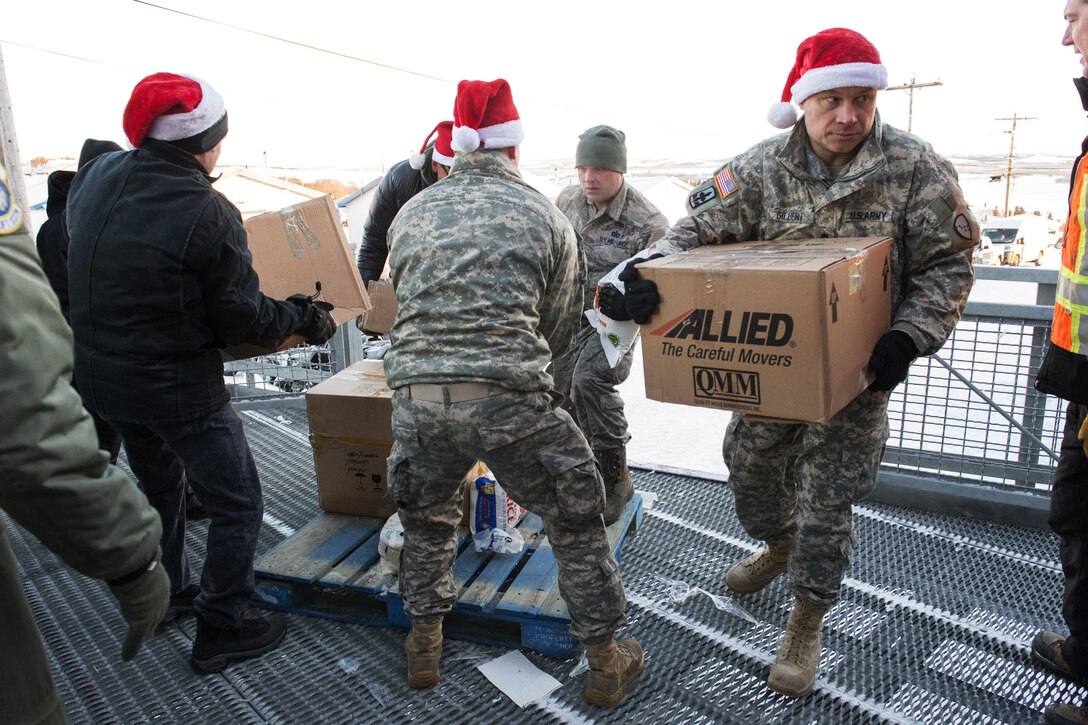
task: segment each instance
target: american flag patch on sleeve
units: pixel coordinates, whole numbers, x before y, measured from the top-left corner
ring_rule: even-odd
[[[730,166],[726,166],[714,176],[715,182],[720,196],[723,200],[733,193],[739,188]]]

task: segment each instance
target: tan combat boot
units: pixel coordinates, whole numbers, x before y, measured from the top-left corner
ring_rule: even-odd
[[[643,651],[638,642],[632,638],[627,638],[617,643],[611,636],[606,642],[595,645],[586,645],[586,652],[589,665],[588,681],[584,693],[585,699],[592,705],[611,708],[619,704],[629,686],[642,671],[644,663]]]
[[[633,485],[626,462],[626,452],[624,448],[603,450],[598,452],[602,477],[604,481],[606,493],[606,500],[604,512],[604,519],[606,526],[618,520],[624,509],[633,496]]]
[[[406,638],[404,647],[407,659],[408,682],[411,688],[426,688],[437,684],[440,678],[439,665],[443,646],[442,621],[429,624],[414,624]]]
[[[821,654],[821,641],[820,630],[828,607],[815,605],[795,597],[795,602],[768,679],[768,688],[791,697],[802,697],[810,693],[813,688],[815,677]]]
[[[736,594],[750,594],[762,590],[787,569],[788,557],[793,545],[792,540],[784,543],[762,549],[734,565],[728,570],[725,580],[729,589]]]

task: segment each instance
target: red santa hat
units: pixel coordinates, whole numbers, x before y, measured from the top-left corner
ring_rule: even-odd
[[[518,146],[524,140],[524,133],[518,112],[514,104],[509,84],[502,78],[489,82],[464,80],[459,83],[454,108],[454,122],[451,146],[455,152],[471,152],[479,148],[494,149]]]
[[[171,142],[192,153],[202,153],[215,147],[227,133],[225,106],[221,95],[203,81],[192,76],[161,72],[146,77],[137,83],[126,106],[123,117],[124,132],[133,147],[139,147],[146,137]]]
[[[451,146],[453,127],[453,121],[442,121],[427,135],[419,152],[409,157],[409,163],[413,169],[422,169],[425,163],[427,146],[434,137],[434,147],[432,153],[432,160],[444,166],[450,166],[453,162],[454,152]]]
[[[768,114],[768,121],[777,128],[786,129],[796,124],[800,117],[798,106],[814,94],[837,88],[852,87],[870,87],[881,91],[888,87],[886,68],[881,63],[879,52],[869,41],[857,32],[843,28],[831,28],[809,37],[798,46],[795,64],[791,70],[782,93],[781,102],[772,105]]]

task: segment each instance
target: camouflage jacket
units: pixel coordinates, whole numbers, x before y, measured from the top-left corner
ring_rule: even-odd
[[[516,167],[500,150],[458,154],[447,179],[424,190],[405,204],[390,228],[390,272],[399,305],[391,335],[392,345],[384,360],[388,383],[393,388],[416,383],[491,382],[516,390],[548,390],[554,382],[548,368],[553,356],[565,352],[578,325],[581,283],[576,236],[569,222],[548,199],[523,181]]]
[[[764,239],[879,236],[892,238],[892,328],[909,333],[921,355],[939,350],[962,314],[974,277],[969,250],[978,243],[978,224],[966,206],[954,167],[919,138],[882,123],[878,113],[874,127],[853,160],[834,178],[828,178],[818,158],[811,152],[804,124],[799,122],[792,131],[769,138],[734,158],[688,196],[689,216],[681,220],[652,248],[668,254],[702,245]]]
[[[598,280],[622,262],[644,249],[663,235],[668,228],[668,221],[654,205],[625,181],[616,196],[605,210],[598,212],[593,203],[587,200],[579,185],[568,186],[559,195],[556,204],[571,222],[578,236],[583,255],[586,272],[583,299],[583,310],[592,307]]]

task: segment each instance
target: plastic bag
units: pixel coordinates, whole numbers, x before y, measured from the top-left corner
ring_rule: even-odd
[[[485,464],[478,462],[468,474],[472,484],[470,495],[470,519],[469,523],[475,550],[479,552],[490,550],[500,553],[518,553],[524,548],[524,540],[516,526],[526,511],[508,496]]]
[[[638,324],[631,320],[617,321],[609,317],[599,309],[600,292],[603,287],[612,286],[622,293],[626,291],[624,283],[619,280],[619,275],[632,261],[644,259],[651,253],[644,250],[616,266],[598,281],[592,309],[585,310],[585,315],[590,323],[597,331],[609,365],[614,368],[635,343],[638,338],[639,328]]]
[[[404,529],[399,517],[398,513],[394,513],[387,519],[380,533],[378,549],[383,570],[388,575],[394,575],[399,572],[400,558],[404,540]]]

